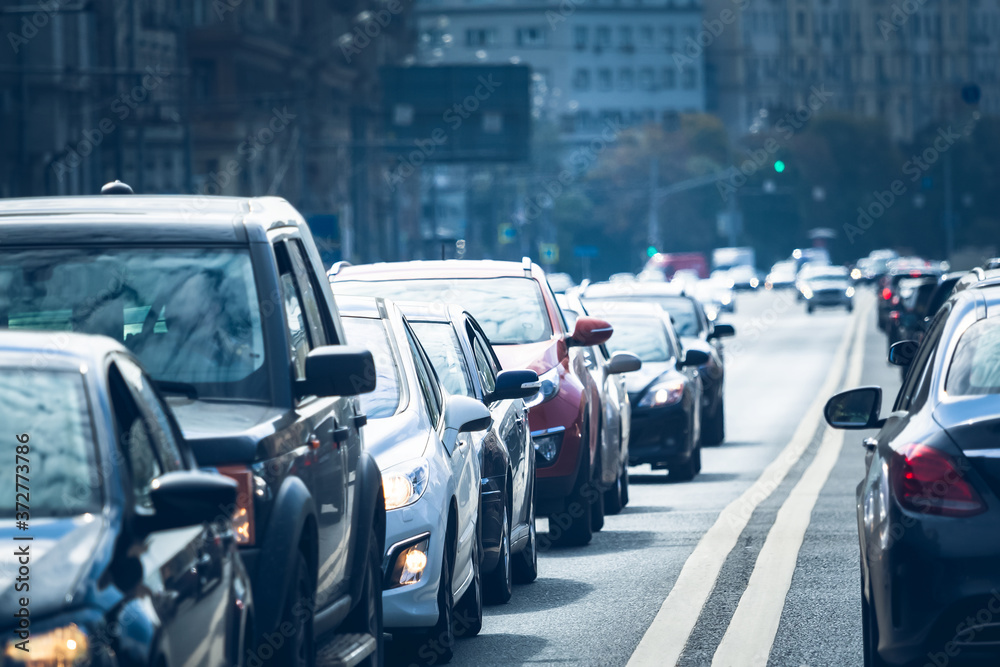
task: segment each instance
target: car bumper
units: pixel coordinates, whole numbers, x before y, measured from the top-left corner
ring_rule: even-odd
[[[682,402],[674,405],[650,408],[632,408],[629,449],[629,465],[665,463],[669,461],[689,454],[689,432],[690,420]]]
[[[848,297],[842,292],[827,293],[819,292],[815,292],[811,298],[807,299],[807,303],[814,306],[823,307],[849,306],[852,302],[852,297]]]

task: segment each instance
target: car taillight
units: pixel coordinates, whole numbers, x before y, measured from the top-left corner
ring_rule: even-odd
[[[230,513],[233,530],[238,544],[244,546],[253,545],[255,540],[255,530],[253,494],[254,481],[252,472],[244,466],[222,466],[217,468],[219,473],[232,479],[237,482],[237,498],[235,506]]]
[[[962,476],[953,458],[939,450],[922,444],[909,444],[897,453],[892,462],[893,476],[893,490],[897,500],[905,509],[920,513],[951,517],[968,517],[984,512],[987,508],[978,493]]]
[[[883,300],[890,300],[892,297],[892,290],[886,286],[882,291],[881,294]]]
[[[889,314],[889,319],[894,320],[899,320],[900,316],[900,314],[898,310],[892,310]]]

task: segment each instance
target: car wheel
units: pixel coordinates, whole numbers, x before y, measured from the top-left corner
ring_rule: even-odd
[[[315,662],[314,616],[316,587],[315,580],[310,571],[305,555],[299,549],[294,571],[291,578],[292,584],[287,594],[279,628],[287,624],[294,629],[288,640],[279,647],[275,647],[273,659],[268,663],[277,666],[312,667]]]
[[[407,638],[410,644],[410,653],[419,654],[426,664],[446,664],[452,660],[455,639],[454,628],[454,615],[455,607],[453,591],[453,554],[452,537],[449,533],[446,539],[446,544],[443,554],[437,597],[438,611],[438,621],[427,632]]]
[[[622,474],[620,470],[613,486],[604,492],[603,497],[603,507],[605,515],[614,515],[619,513],[623,507],[621,499],[622,491]]]
[[[621,503],[622,507],[627,506],[629,501],[629,477],[627,463],[624,463],[621,475]]]
[[[500,552],[497,564],[493,571],[486,575],[483,584],[484,593],[486,601],[491,604],[506,604],[512,596],[512,566],[510,548],[510,518],[505,500],[502,520],[502,524],[499,548]]]
[[[877,648],[879,639],[876,619],[870,604],[866,599],[863,580],[862,577],[861,591],[864,667],[887,667],[887,665],[881,658],[878,653]]]
[[[566,499],[564,512],[549,516],[549,539],[554,546],[580,546],[588,544],[592,538],[591,512],[592,508],[590,470],[589,448],[587,444],[589,440],[588,432],[585,428],[581,443],[581,462],[573,489]]]
[[[722,444],[725,439],[725,417],[724,400],[720,395],[718,406],[712,416],[703,424],[702,431],[702,443],[706,446],[717,446]]]
[[[483,581],[481,575],[480,565],[482,552],[479,537],[474,543],[474,551],[472,555],[473,573],[472,581],[460,600],[455,606],[452,624],[454,637],[470,638],[479,634],[482,628],[483,620]]]
[[[692,480],[697,474],[700,468],[700,448],[697,442],[686,459],[677,459],[667,463],[668,472],[667,479],[671,482],[683,482]]]
[[[369,539],[367,564],[359,604],[345,622],[345,630],[374,636],[376,644],[375,651],[359,664],[365,667],[381,667],[384,661],[383,616],[382,607],[382,572],[381,568],[382,556],[373,526]]]
[[[536,534],[534,501],[532,496],[528,519],[529,535],[527,543],[524,547],[513,559],[513,574],[518,583],[532,583],[537,577],[538,572],[537,563],[537,538]]]
[[[592,532],[599,532],[604,527],[605,519],[603,493],[596,493],[591,506],[591,522]]]

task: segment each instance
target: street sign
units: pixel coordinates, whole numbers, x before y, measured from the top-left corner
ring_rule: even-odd
[[[599,250],[597,246],[589,245],[579,245],[574,247],[574,256],[578,258],[597,258],[599,255]]]
[[[557,244],[551,243],[539,243],[539,251],[541,262],[545,264],[554,264],[558,262],[559,258],[559,248]]]
[[[502,223],[498,225],[498,243],[502,245],[512,243],[516,240],[517,232],[515,226],[510,223]]]

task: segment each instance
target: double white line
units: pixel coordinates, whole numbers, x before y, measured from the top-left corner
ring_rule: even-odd
[[[824,403],[837,389],[849,349],[853,346],[845,385],[852,386],[859,382],[862,368],[866,316],[871,302],[866,300],[865,305],[858,309],[835,354],[830,372],[788,444],[746,491],[724,509],[688,558],[673,588],[631,657],[629,667],[676,665],[708,599],[713,591],[723,566],[756,508],[772,494],[807,449],[820,423]],[[815,457],[782,506],[757,559],[754,570],[725,635],[714,656],[712,667],[743,667],[747,665],[766,665],[777,630],[799,552],[815,503],[839,456],[843,441],[842,432],[827,431]]]

